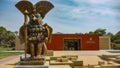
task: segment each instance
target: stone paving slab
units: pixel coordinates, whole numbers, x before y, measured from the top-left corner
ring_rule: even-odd
[[[52,65],[50,66],[48,67],[50,68],[72,68],[68,65]]]
[[[18,65],[14,66],[14,68],[50,68],[48,66],[42,65]]]
[[[15,65],[10,65],[0,64],[0,68],[13,68],[14,66]]]

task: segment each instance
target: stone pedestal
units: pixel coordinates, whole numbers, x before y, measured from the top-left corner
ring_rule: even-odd
[[[37,59],[29,58],[21,58],[19,64],[22,65],[44,65],[45,61],[45,59],[46,58],[42,57]]]
[[[42,58],[33,59],[35,58],[20,58],[20,61],[18,65],[14,66],[14,68],[50,68],[48,66],[44,65],[45,63],[46,62],[44,57],[40,57]]]

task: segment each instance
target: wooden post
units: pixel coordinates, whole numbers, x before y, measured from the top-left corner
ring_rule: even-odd
[[[24,15],[24,20],[25,32],[25,57],[26,59],[27,51],[27,40],[28,42],[27,38],[28,39],[27,35],[27,31],[28,19],[28,12],[29,11],[25,10]]]

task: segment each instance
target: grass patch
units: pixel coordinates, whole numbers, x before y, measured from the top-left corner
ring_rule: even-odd
[[[0,52],[0,59],[12,56],[23,54],[23,52]]]
[[[5,47],[1,47],[0,45],[0,51],[9,51],[13,49],[14,48]]]
[[[120,44],[115,44],[115,49],[120,50]]]
[[[12,56],[23,54],[23,52],[1,52],[4,51],[10,51],[14,49],[12,48],[8,48],[10,47],[4,48],[6,47],[0,47],[0,59]]]

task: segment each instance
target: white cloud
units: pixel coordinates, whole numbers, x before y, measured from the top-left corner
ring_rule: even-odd
[[[103,4],[108,2],[109,1],[111,0],[88,0],[89,3],[98,4]]]
[[[91,4],[104,4],[108,2],[112,1],[114,0],[73,0],[74,2],[79,3],[83,2]]]
[[[96,14],[99,14],[103,16],[107,16],[105,15],[111,16],[115,16],[118,12],[114,10],[107,8],[97,8],[93,9],[90,11]]]
[[[120,12],[105,6],[101,6],[91,7],[87,6],[89,7],[85,6],[80,7],[82,6],[78,6],[74,8],[71,8],[73,9],[65,14],[71,17],[71,18],[75,18],[79,19],[85,17],[92,17],[90,16],[99,18],[99,16],[104,17],[117,17],[115,16],[119,15]],[[71,10],[69,8],[66,10]]]

